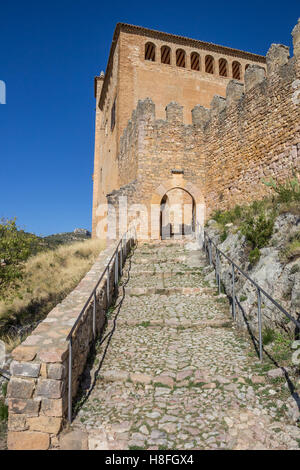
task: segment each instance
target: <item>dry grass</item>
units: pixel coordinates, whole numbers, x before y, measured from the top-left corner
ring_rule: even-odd
[[[295,260],[295,259],[300,257],[300,240],[293,240],[287,245],[284,254],[288,261]]]
[[[25,266],[24,276],[20,289],[8,291],[5,301],[0,301],[0,336],[2,340],[6,341],[9,349],[12,349],[19,341],[24,339],[24,335],[30,326],[45,317],[49,311],[67,295],[79,282],[90,268],[98,255],[104,247],[104,243],[98,240],[89,240],[82,242],[78,242],[68,245],[64,245],[54,250],[50,250],[39,254],[28,259]]]
[[[300,205],[299,201],[289,201],[291,202],[283,203],[279,204],[279,214],[288,213],[290,213],[297,216],[300,216]]]

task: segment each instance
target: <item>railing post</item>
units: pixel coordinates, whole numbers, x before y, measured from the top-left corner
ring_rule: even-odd
[[[221,272],[220,267],[220,256],[218,251],[218,292],[220,296],[221,292],[221,283],[220,270]]]
[[[70,424],[72,421],[72,335],[69,340],[69,361],[68,380],[68,420]]]
[[[123,238],[121,238],[120,251],[120,275],[122,276],[123,259]]]
[[[220,260],[219,251],[217,247],[216,250],[216,262],[215,260],[216,266],[216,282],[218,286],[218,291],[219,295],[221,293],[220,278]]]
[[[232,312],[234,321],[236,320],[236,316],[235,301],[235,276],[234,265],[232,262]]]
[[[216,247],[215,258],[215,269],[216,283],[218,283],[218,250]]]
[[[96,335],[96,290],[94,291],[93,300],[93,338],[95,341]]]
[[[118,283],[118,270],[119,272],[118,263],[118,250],[116,250],[115,261],[115,285],[119,284]]]
[[[106,286],[107,290],[107,308],[109,307],[110,293],[110,279],[109,264],[107,267],[107,282]]]
[[[209,255],[209,264],[211,267],[212,261],[212,253],[211,240],[209,239],[208,251]]]
[[[257,295],[258,313],[258,321],[259,339],[259,356],[261,362],[263,360],[262,333],[262,327],[261,308],[261,293],[259,287],[257,290]]]

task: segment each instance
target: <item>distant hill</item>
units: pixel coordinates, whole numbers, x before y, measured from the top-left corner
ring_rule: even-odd
[[[47,250],[51,250],[56,248],[62,245],[67,245],[75,242],[87,240],[91,238],[91,234],[88,230],[82,229],[76,229],[72,232],[66,232],[54,234],[43,237],[34,235],[30,233],[25,233],[33,239],[31,247],[31,255],[34,255],[40,252]]]
[[[59,245],[73,243],[77,241],[83,241],[91,238],[91,233],[88,231],[84,229],[75,229],[74,232],[69,232],[59,233],[51,235],[44,237],[42,237],[43,242],[44,242],[49,245],[49,249],[55,247]]]

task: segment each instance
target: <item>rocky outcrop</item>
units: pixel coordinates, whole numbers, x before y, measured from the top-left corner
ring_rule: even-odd
[[[221,242],[220,233],[217,224],[214,220],[209,221],[206,231],[209,237],[217,244],[219,249],[224,253],[246,272],[251,278],[269,294],[297,320],[300,315],[300,258],[284,262],[281,255],[283,249],[289,237],[297,228],[299,217],[289,212],[276,217],[273,234],[267,246],[260,250],[261,256],[257,264],[250,264],[248,256],[249,250],[244,236],[230,223],[227,227],[229,233],[225,241]],[[236,272],[235,285],[236,296],[241,308],[237,308],[237,320],[240,326],[244,326],[243,311],[251,326],[257,327],[257,292],[255,287],[241,275]],[[262,297],[262,310],[264,325],[275,326],[290,330],[294,329],[294,324],[287,319],[269,300]],[[221,278],[225,291],[230,297],[232,290],[232,267],[225,258],[221,256]],[[209,272],[206,277],[208,281],[214,280],[214,272]]]

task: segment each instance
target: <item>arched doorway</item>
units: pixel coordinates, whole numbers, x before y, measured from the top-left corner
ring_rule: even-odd
[[[186,190],[179,187],[175,187],[167,191],[162,198],[160,204],[160,239],[175,238],[180,238],[184,236],[190,235],[195,232],[195,211],[196,205],[193,196]]]

